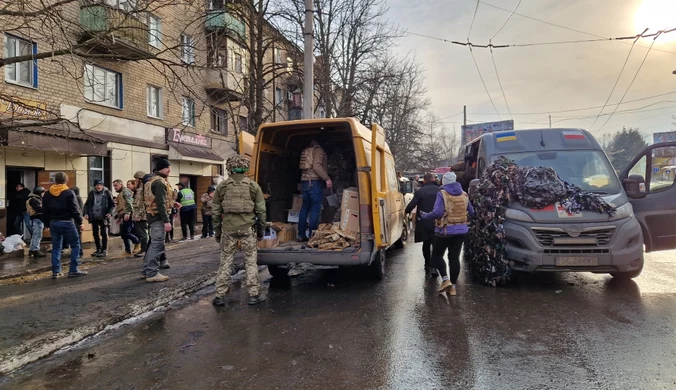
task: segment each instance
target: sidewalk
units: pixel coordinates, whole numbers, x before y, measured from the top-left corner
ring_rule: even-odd
[[[215,276],[219,263],[219,250],[214,239],[202,239],[171,245],[167,255],[172,268],[161,271],[171,278],[168,282],[151,284],[140,279],[140,267],[142,259],[133,257],[89,261],[83,267],[88,268],[89,276],[71,279],[65,278],[53,280],[46,275],[29,282],[0,285],[0,375],[6,374],[22,366],[102,331],[107,327],[156,309],[184,296],[195,292],[215,282]],[[19,265],[14,269],[25,272],[39,270],[41,265],[49,265],[49,259],[38,259],[37,264]]]
[[[46,252],[47,257],[37,259],[29,257],[26,248],[24,256],[20,256],[14,253],[11,253],[0,258],[0,284],[8,279],[18,278],[31,276],[47,272],[51,272],[51,252]],[[96,251],[92,243],[84,243],[84,255],[80,261],[82,265],[95,264],[110,261],[118,260],[135,257],[127,255],[124,251],[124,247],[121,238],[117,237],[109,237],[109,245],[108,256],[104,258],[95,258],[90,255]],[[62,254],[61,260],[63,269],[67,270],[70,262],[70,249],[68,249],[65,254]],[[182,241],[173,241],[167,245],[167,250],[183,243]],[[210,240],[196,236],[195,241],[202,240]],[[215,242],[212,238],[211,242]]]

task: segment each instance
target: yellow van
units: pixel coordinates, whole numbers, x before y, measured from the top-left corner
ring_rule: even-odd
[[[301,263],[329,266],[367,266],[371,274],[377,279],[382,279],[385,272],[385,252],[390,246],[405,247],[409,232],[406,222],[404,196],[400,192],[394,159],[385,140],[385,131],[375,123],[370,130],[353,118],[331,118],[280,122],[265,124],[259,128],[252,150],[251,167],[250,172],[266,194],[268,221],[279,226],[295,227],[292,217],[298,206],[299,185],[301,181],[300,158],[303,149],[319,135],[328,140],[326,150],[329,161],[329,171],[336,189],[350,188],[358,194],[358,210],[354,210],[353,230],[360,230],[351,234],[357,239],[352,245],[342,249],[324,250],[311,248],[307,245],[295,242],[296,232],[286,235],[284,242],[277,242],[270,247],[264,246],[258,253],[258,263],[267,265],[272,276],[286,276],[290,265]],[[322,213],[320,223],[334,223],[343,212],[326,207]],[[337,167],[338,177],[332,174],[333,167]]]

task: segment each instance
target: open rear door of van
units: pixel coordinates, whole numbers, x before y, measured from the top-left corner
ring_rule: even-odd
[[[627,167],[620,175],[633,208],[634,213],[641,224],[643,229],[646,252],[676,249],[676,186],[676,142],[656,143],[643,150]]]
[[[371,169],[370,174],[373,221],[376,248],[381,249],[388,247],[391,243],[390,230],[388,224],[388,217],[387,192],[385,156],[385,132],[383,128],[376,124],[372,124],[371,129],[372,133],[371,146]]]

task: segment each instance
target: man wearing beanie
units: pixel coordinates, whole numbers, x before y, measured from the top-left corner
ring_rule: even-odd
[[[168,177],[171,171],[171,165],[169,161],[165,159],[159,159],[156,164],[153,178],[144,185],[144,201],[147,221],[150,229],[150,241],[142,269],[143,278],[148,282],[164,282],[170,278],[159,273],[160,262],[165,252],[165,246],[164,239],[165,233],[171,230],[170,215],[171,209],[174,204],[174,195],[172,186],[168,181]],[[167,263],[164,268],[169,268]]]
[[[422,220],[436,220],[435,235],[432,257],[442,278],[442,284],[439,289],[439,293],[446,293],[451,296],[456,295],[456,284],[460,270],[460,254],[465,237],[468,232],[468,214],[473,214],[474,210],[467,194],[462,189],[461,185],[456,182],[456,173],[448,172],[442,177],[442,187],[437,196],[433,211],[429,213],[422,212]],[[447,266],[443,256],[448,248],[449,253],[448,257],[449,261],[450,277],[447,271]]]
[[[52,279],[58,279],[61,275],[61,255],[62,245],[64,241],[68,242],[71,248],[69,272],[67,277],[77,277],[86,275],[87,273],[78,270],[79,262],[80,243],[78,237],[78,230],[82,230],[82,216],[74,192],[67,187],[68,176],[63,172],[57,172],[55,175],[55,183],[50,187],[48,192],[43,196],[43,211],[45,226],[50,229],[53,249],[51,254],[52,266]]]
[[[92,226],[92,230],[97,250],[92,255],[92,257],[103,257],[107,256],[108,233],[109,218],[111,217],[114,211],[115,207],[113,196],[111,192],[104,186],[102,181],[97,179],[94,183],[93,189],[89,193],[84,208],[84,218],[87,219]]]

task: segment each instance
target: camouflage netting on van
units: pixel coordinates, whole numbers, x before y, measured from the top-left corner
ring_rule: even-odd
[[[519,202],[527,208],[540,209],[558,203],[569,213],[575,213],[583,211],[612,214],[616,211],[598,195],[589,192],[561,180],[552,168],[519,167],[513,161],[501,157],[487,168],[471,198],[476,213],[471,219],[465,255],[473,279],[487,285],[495,286],[508,283],[511,275],[510,264],[506,257],[506,236],[503,225],[507,205],[512,201]]]

